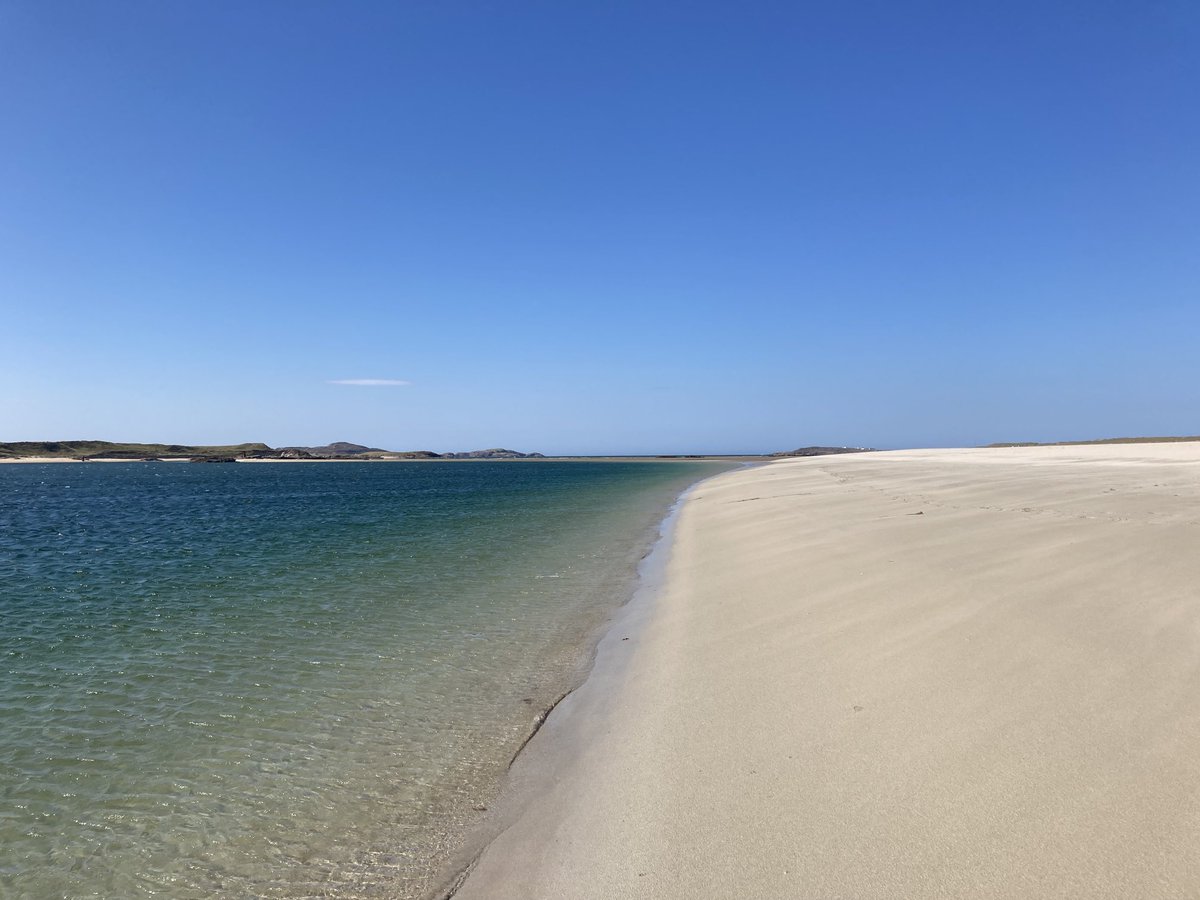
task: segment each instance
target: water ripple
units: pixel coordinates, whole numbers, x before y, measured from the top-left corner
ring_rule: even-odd
[[[418,464],[192,466],[173,464],[0,466],[0,847],[0,895],[24,898],[414,896],[437,870],[488,797],[532,719],[578,671],[581,641],[607,614],[633,569],[645,531],[669,497],[704,470],[697,464]]]

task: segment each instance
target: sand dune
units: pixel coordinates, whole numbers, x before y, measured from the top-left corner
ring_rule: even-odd
[[[516,820],[485,850],[457,899],[668,898],[1197,897],[1200,888],[1200,443],[901,452],[790,460],[719,476],[701,485],[681,510],[663,589],[652,605],[632,609],[605,641],[595,677],[557,709],[517,765],[506,814]]]

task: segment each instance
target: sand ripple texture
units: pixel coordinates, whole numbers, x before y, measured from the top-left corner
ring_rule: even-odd
[[[0,474],[0,897],[416,897],[480,812],[535,715],[580,673],[587,638],[621,598],[658,513],[684,484],[704,473],[699,465],[613,463],[267,465],[263,466],[150,464],[3,467]]]

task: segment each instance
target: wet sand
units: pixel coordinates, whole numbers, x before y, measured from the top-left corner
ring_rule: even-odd
[[[789,460],[718,476],[695,489],[680,511],[661,589],[652,602],[633,605],[605,639],[593,678],[557,708],[514,766],[513,786],[495,821],[507,826],[478,858],[456,900],[608,898],[1192,897],[1200,895],[1200,531],[1200,443],[914,451]]]

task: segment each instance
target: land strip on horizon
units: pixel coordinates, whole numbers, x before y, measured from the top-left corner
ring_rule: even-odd
[[[500,448],[465,451],[437,452],[428,450],[396,451],[347,442],[336,442],[320,446],[293,446],[274,448],[262,442],[249,442],[231,445],[193,445],[76,440],[0,442],[0,462],[177,461],[222,462],[475,460],[627,460],[690,459],[761,460],[878,452],[876,448],[849,446],[809,446],[787,451],[714,454],[710,453],[613,454],[579,454],[553,455]],[[1171,436],[1167,437],[1124,437],[1042,443],[1036,442],[1002,442],[985,445],[992,449],[1008,448],[1192,442],[1200,441],[1200,436]]]
[[[123,443],[93,440],[77,441],[33,441],[0,443],[0,461],[198,461],[209,462],[284,461],[356,461],[582,459],[760,459],[785,456],[810,456],[856,452],[868,452],[869,448],[841,447],[808,447],[772,454],[688,454],[574,455],[552,456],[536,452],[521,452],[503,448],[441,453],[428,450],[394,451],[347,442],[308,447],[297,446],[273,448],[264,443],[244,443],[233,445],[191,445],[148,443]]]

